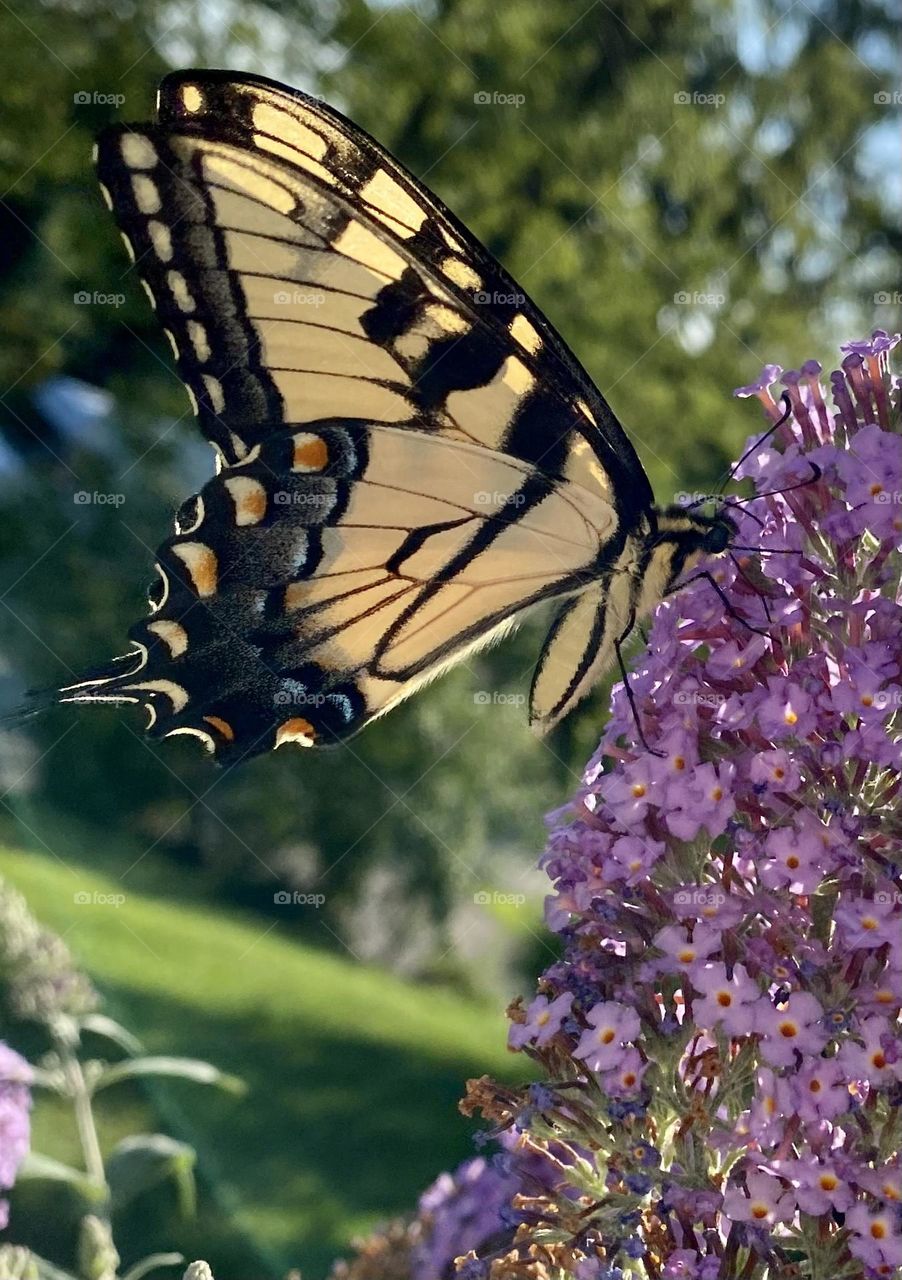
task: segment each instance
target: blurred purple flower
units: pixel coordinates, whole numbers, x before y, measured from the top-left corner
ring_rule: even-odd
[[[30,1148],[30,1121],[32,1069],[23,1057],[4,1043],[0,1041],[0,1189],[9,1190],[14,1186],[18,1171]],[[0,1199],[0,1230],[7,1225],[9,1208],[6,1199]]]

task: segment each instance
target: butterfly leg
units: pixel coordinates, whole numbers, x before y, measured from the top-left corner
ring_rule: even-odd
[[[731,553],[730,558],[738,573],[752,588],[756,590],[753,584],[744,571],[738,559]],[[773,625],[773,619],[768,602],[767,597],[764,593],[758,592],[769,624]]]
[[[662,758],[664,754],[651,748],[646,739],[643,731],[635,698],[629,681],[629,677],[622,654],[622,647],[634,629],[636,619],[635,610],[630,615],[626,626],[620,635],[614,640],[614,648],[618,665],[639,738],[643,747],[648,753]]]
[[[699,580],[706,580],[715,591],[722,602],[729,615],[751,632],[767,637],[770,632],[754,626],[739,614],[713,576],[709,571],[702,571],[671,587],[665,594],[665,598],[681,590],[685,587]]]

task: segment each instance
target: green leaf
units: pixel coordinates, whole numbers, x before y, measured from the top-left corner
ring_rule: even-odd
[[[132,1202],[136,1197],[160,1183],[171,1179],[175,1183],[181,1211],[186,1218],[192,1216],[195,1210],[196,1196],[194,1169],[196,1154],[193,1148],[164,1134],[140,1134],[123,1139],[114,1149],[107,1162],[107,1175],[114,1209],[120,1209]]]
[[[121,1280],[143,1280],[144,1276],[159,1268],[179,1265],[184,1262],[184,1256],[179,1253],[157,1253],[148,1256],[134,1264],[123,1276]]]
[[[165,1076],[185,1079],[201,1084],[213,1085],[237,1095],[243,1094],[246,1089],[245,1083],[236,1077],[222,1072],[211,1064],[199,1060],[169,1056],[145,1056],[124,1061],[105,1068],[95,1081],[93,1089],[95,1093],[121,1081],[146,1076]]]
[[[26,1157],[18,1172],[17,1181],[34,1180],[43,1180],[67,1183],[76,1188],[83,1197],[93,1203],[103,1202],[107,1196],[107,1187],[96,1181],[83,1171],[36,1152],[30,1152]]]

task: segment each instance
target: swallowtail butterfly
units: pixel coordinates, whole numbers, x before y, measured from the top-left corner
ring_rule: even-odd
[[[464,225],[369,136],[320,101],[259,78],[212,70],[170,74],[161,84],[154,124],[110,127],[99,139],[99,179],[170,343],[203,432],[217,453],[217,475],[178,511],[173,534],[160,548],[150,617],[132,629],[133,652],[59,692],[62,701],[145,703],[152,735],[194,734],[219,756],[246,756],[289,742],[311,747],[347,738],[473,650],[489,643],[540,601],[561,602],[531,683],[530,720],[542,732],[560,720],[607,670],[633,627],[701,556],[726,551],[736,530],[728,516],[655,508],[648,478],[615,415],[555,330]]]

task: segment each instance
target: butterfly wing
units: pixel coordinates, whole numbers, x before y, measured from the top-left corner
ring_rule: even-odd
[[[561,340],[505,273],[445,209],[368,137],[317,101],[260,80],[210,72],[171,75],[161,85],[157,125],[109,129],[100,139],[97,170],[141,276],[168,334],[202,429],[220,453],[221,474],[199,495],[160,554],[161,591],[152,620],[132,633],[139,646],[136,665],[65,691],[70,699],[129,698],[149,703],[157,732],[197,732],[215,747],[261,750],[285,740],[317,742],[350,734],[542,599],[579,592],[615,559],[652,498],[643,471],[616,419]]]

